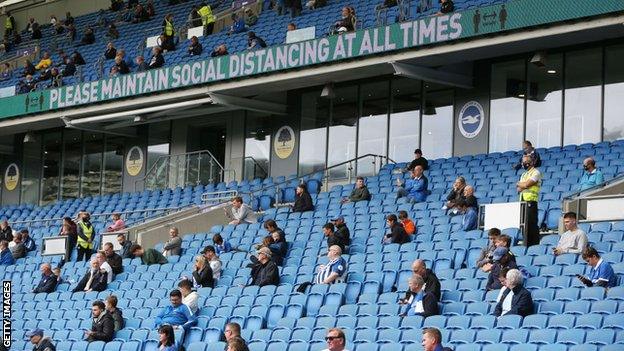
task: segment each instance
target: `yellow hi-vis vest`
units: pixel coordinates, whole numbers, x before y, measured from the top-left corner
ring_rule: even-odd
[[[524,172],[521,176],[520,181],[524,182],[528,180],[533,178],[538,179],[537,183],[530,187],[524,190],[520,194],[520,201],[538,201],[538,196],[540,191],[541,185],[541,181],[538,175],[539,171],[534,167]]]
[[[7,16],[5,20],[5,29],[13,29],[13,24],[11,20],[11,17]]]
[[[212,13],[210,6],[206,5],[199,9],[198,12],[202,20],[202,25],[205,26],[211,23],[215,22],[215,18],[213,14]]]
[[[94,245],[93,244],[93,236],[94,228],[92,224],[88,229],[87,227],[83,222],[79,222],[78,224],[81,228],[83,233],[87,238],[91,239],[91,242],[85,241],[87,240],[82,239],[80,235],[78,236],[77,241],[78,246],[85,249],[93,249]]]
[[[173,36],[174,34],[174,28],[173,23],[172,23],[167,20],[165,20],[165,33],[163,33],[167,36]]]

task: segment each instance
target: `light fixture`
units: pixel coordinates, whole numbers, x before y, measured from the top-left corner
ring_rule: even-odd
[[[518,94],[519,99],[520,98],[524,98],[525,96],[525,94]]]
[[[332,99],[335,97],[335,93],[333,87],[333,83],[331,82],[327,82],[321,92],[320,96],[323,97],[327,98]]]
[[[31,132],[27,132],[24,137],[23,142],[24,143],[32,143],[36,142],[36,136]]]
[[[532,57],[530,61],[533,64],[539,67],[545,67],[546,63],[546,56],[545,52],[536,52]]]
[[[557,71],[553,69],[551,69],[547,70],[547,73],[550,74],[556,74],[557,72]]]

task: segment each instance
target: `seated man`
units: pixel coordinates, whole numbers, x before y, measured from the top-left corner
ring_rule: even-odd
[[[457,210],[458,208],[459,213],[463,214],[461,225],[461,230],[466,231],[474,230],[478,228],[478,217],[477,210],[473,207],[469,207],[465,200],[459,200],[456,204]]]
[[[580,181],[579,190],[582,191],[596,186],[604,183],[604,177],[601,171],[597,169],[595,161],[593,158],[589,157],[583,161],[583,173]]]
[[[440,331],[436,328],[424,328],[422,332],[423,336],[422,337],[422,341],[421,343],[423,347],[423,351],[454,351],[450,348],[442,346],[442,335]]]
[[[146,265],[159,264],[165,264],[169,262],[161,253],[156,250],[152,248],[147,249],[143,249],[139,244],[135,244],[131,247],[130,251],[134,257],[138,258],[139,257],[142,259],[142,263]]]
[[[416,232],[416,226],[413,220],[409,219],[409,217],[407,211],[402,210],[398,212],[398,218],[402,225],[403,225],[405,232],[409,235],[415,234]]]
[[[98,261],[100,270],[102,270],[106,271],[107,275],[107,283],[110,284],[114,278],[114,275],[113,270],[111,266],[107,261],[107,259],[103,251],[98,251],[96,254],[96,258]]]
[[[408,164],[407,170],[411,172],[417,166],[421,166],[424,171],[428,170],[428,161],[425,157],[421,156],[423,155],[421,149],[416,149],[414,152],[414,161],[413,159],[409,165]]]
[[[431,292],[435,296],[437,301],[439,301],[441,296],[441,285],[439,280],[435,274],[431,269],[427,269],[425,260],[417,259],[412,264],[412,272],[418,275],[424,279],[425,284],[423,288],[424,292]]]
[[[238,196],[232,200],[232,206],[230,211],[225,210],[226,216],[232,220],[228,224],[235,225],[245,223],[249,224],[257,222],[256,215],[250,206],[243,203],[242,197]]]
[[[134,258],[134,256],[130,250],[130,249],[133,245],[131,241],[127,240],[126,239],[126,235],[122,233],[121,233],[117,235],[117,241],[121,247],[119,254],[122,258],[122,259],[127,258]]]
[[[586,233],[577,226],[577,218],[575,212],[566,212],[563,217],[564,226],[566,230],[560,237],[557,247],[553,248],[553,255],[559,255],[567,253],[581,254],[587,246],[588,240]]]
[[[344,203],[351,202],[366,201],[370,201],[371,195],[366,185],[363,177],[358,176],[353,190],[348,198],[343,198],[342,201]]]
[[[123,316],[122,310],[117,307],[118,299],[115,295],[109,295],[105,301],[105,307],[108,314],[110,314],[113,319],[114,323],[114,331],[116,332],[124,328],[125,322]]]
[[[193,284],[189,279],[185,279],[178,282],[178,287],[183,297],[182,302],[187,306],[188,306],[192,313],[197,313],[198,309],[198,300],[199,296],[197,292],[193,290]]]
[[[602,259],[596,249],[592,247],[587,247],[582,254],[582,258],[587,264],[591,266],[591,269],[588,277],[577,275],[577,277],[584,284],[589,287],[595,286],[599,286],[607,288],[615,287],[617,284],[617,277],[615,274],[613,269],[610,264]]]
[[[405,316],[413,316],[418,315],[424,318],[439,314],[438,301],[432,293],[423,290],[425,283],[422,277],[416,274],[414,274],[409,280],[408,284],[409,288],[409,298],[400,301],[401,304],[409,305],[407,309],[402,315]]]
[[[105,304],[101,301],[97,300],[92,303],[92,315],[93,317],[91,331],[84,331],[88,342],[98,341],[109,342],[113,339],[115,332],[114,320],[111,314],[106,311]]]
[[[16,234],[13,239],[13,241],[9,243],[9,247],[13,256],[14,259],[17,260],[26,256],[26,249],[22,241],[22,237],[21,233],[16,233]]]
[[[27,229],[22,229],[19,233],[21,234],[22,238],[22,242],[24,246],[28,252],[37,250],[36,249],[36,244],[34,240],[29,236],[29,230]]]
[[[42,273],[42,277],[40,281],[37,286],[32,292],[35,293],[51,293],[55,291],[57,284],[57,277],[53,273],[51,267],[49,263],[42,263],[40,267],[40,272]]]
[[[500,297],[500,299],[495,308],[494,315],[498,317],[506,315],[519,315],[523,317],[533,314],[533,301],[530,293],[527,289],[523,287],[523,277],[521,272],[517,269],[512,269],[507,272],[505,281],[505,285],[507,289]]]
[[[403,183],[397,177],[397,186],[399,187],[397,191],[397,198],[407,197],[408,201],[412,203],[421,202],[425,202],[428,195],[428,179],[424,176],[423,172],[423,168],[420,166],[416,166],[412,172],[412,178]]]
[[[503,247],[498,247],[493,253],[490,261],[491,265],[491,270],[490,268],[486,286],[487,291],[499,289],[502,287],[498,278],[500,273],[504,269],[516,269],[517,265],[515,259],[507,248]]]
[[[464,193],[465,200],[468,206],[474,208],[478,210],[478,200],[474,194],[474,187],[469,185],[467,185],[464,189],[463,193]]]
[[[157,328],[164,324],[169,324],[175,329],[182,327],[183,329],[187,330],[191,327],[197,324],[197,317],[192,312],[190,308],[182,303],[182,293],[176,289],[170,292],[170,299],[171,305],[164,308],[157,317],[155,321],[155,327]]]
[[[122,257],[113,250],[113,244],[109,242],[104,244],[104,251],[103,251],[106,261],[111,268],[114,275],[119,274],[123,272],[123,261]]]
[[[479,257],[476,263],[476,267],[481,268],[489,262],[489,258],[493,253],[496,248],[496,239],[502,234],[498,228],[491,228],[488,232],[488,236],[489,242],[487,246],[482,249]]]
[[[347,264],[345,260],[341,257],[342,251],[338,245],[334,245],[329,247],[327,255],[329,262],[324,265],[320,265],[315,279],[315,284],[328,284],[341,283],[346,281]]]
[[[182,239],[179,235],[178,227],[171,227],[169,230],[170,241],[169,239],[163,246],[163,252],[162,252],[165,257],[170,256],[174,256],[172,255],[179,256],[181,253],[181,249]]]
[[[12,265],[16,262],[15,261],[11,252],[9,248],[8,247],[8,242],[4,240],[0,240],[0,265]]]
[[[466,186],[466,182],[464,177],[460,176],[454,182],[451,190],[445,199],[447,200],[445,204],[442,208],[442,210],[449,210],[450,214],[454,215],[459,213],[455,207],[460,200],[465,200],[464,189]]]
[[[398,222],[397,215],[391,214],[386,217],[387,224],[390,229],[390,233],[387,233],[384,238],[382,242],[388,244],[392,243],[397,244],[401,244],[406,243],[410,241],[410,239],[408,235],[405,231],[402,224]]]
[[[91,266],[75,288],[71,292],[79,292],[102,291],[107,288],[107,272],[101,268],[98,260],[94,258],[91,262]]]
[[[338,216],[338,217],[331,219],[335,227],[335,231],[333,235],[339,242],[333,243],[341,246],[343,253],[346,252],[346,248],[350,245],[350,233],[349,229],[346,224],[343,216]],[[332,245],[329,244],[329,237],[328,240],[328,247]]]
[[[266,247],[259,248],[256,255],[258,262],[254,264],[251,271],[251,277],[252,279],[250,285],[262,286],[269,285],[279,285],[280,281],[278,266],[271,259],[271,253],[270,249]]]

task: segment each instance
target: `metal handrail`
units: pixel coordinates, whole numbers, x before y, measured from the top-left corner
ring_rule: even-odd
[[[592,192],[593,191],[606,187],[606,186],[619,181],[624,180],[624,173],[615,177],[593,187],[579,191],[577,191],[563,198],[562,201],[570,201],[584,193]]]
[[[261,169],[264,173],[268,175],[269,173],[269,171],[264,168],[254,157],[250,156],[246,156],[242,159],[244,160],[247,159],[251,159],[255,166],[256,166]]]

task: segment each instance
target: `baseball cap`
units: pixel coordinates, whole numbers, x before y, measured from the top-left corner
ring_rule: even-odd
[[[264,254],[268,257],[270,258],[272,253],[271,253],[270,249],[266,247],[263,247],[257,250],[257,254],[261,254],[260,253]]]
[[[492,255],[494,261],[498,261],[508,252],[507,248],[503,247],[500,247],[495,249]]]
[[[42,337],[43,335],[43,330],[38,328],[34,329],[33,329],[28,332],[27,332],[25,336],[28,338],[30,338],[34,336],[38,336]]]
[[[344,221],[344,217],[342,216],[338,216],[334,218],[331,220],[334,221],[340,220]]]

